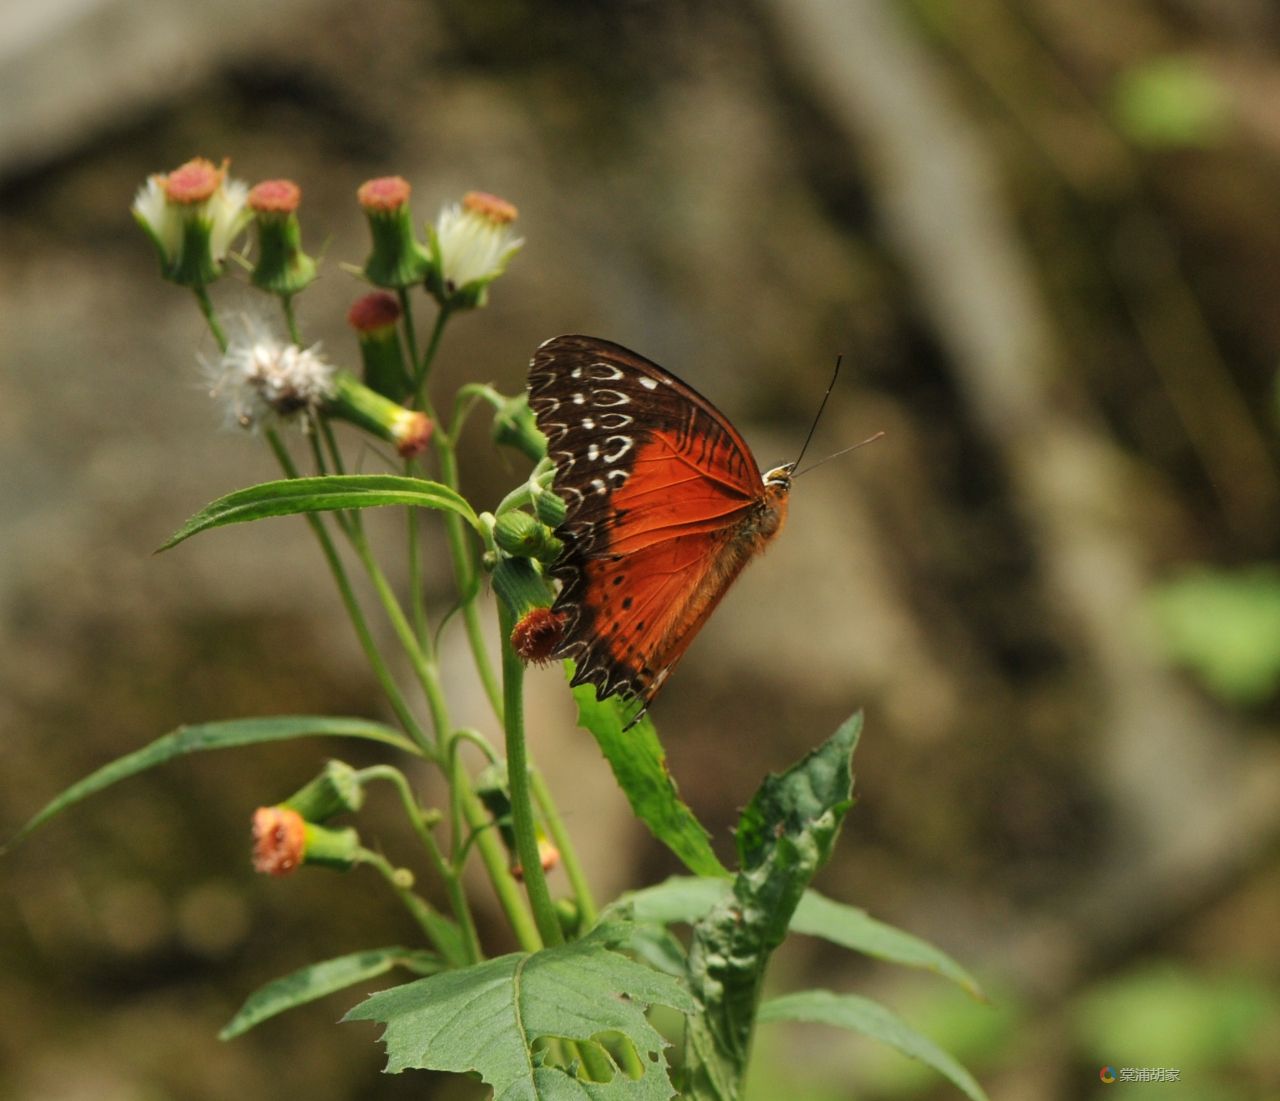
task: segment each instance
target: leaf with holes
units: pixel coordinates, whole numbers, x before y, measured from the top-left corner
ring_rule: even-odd
[[[694,1005],[678,981],[612,951],[625,933],[623,926],[602,927],[583,940],[540,952],[511,954],[460,970],[445,972],[373,995],[343,1019],[382,1021],[390,1073],[412,1068],[477,1074],[493,1089],[495,1101],[553,1101],[588,1098],[603,1101],[665,1101],[675,1095],[663,1055],[666,1042],[644,1017],[647,1005],[660,1004],[688,1013]],[[644,1068],[640,1078],[632,1078],[615,1065],[610,1082],[588,1082],[548,1060],[545,1044],[560,1041],[588,1044],[601,1035],[622,1037],[637,1051]]]

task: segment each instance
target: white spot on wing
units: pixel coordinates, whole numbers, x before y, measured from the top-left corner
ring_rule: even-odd
[[[649,390],[655,390],[658,384],[654,379],[647,377],[642,377],[638,380],[642,386]]]

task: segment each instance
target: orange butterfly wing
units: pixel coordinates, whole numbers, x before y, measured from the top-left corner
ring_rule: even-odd
[[[543,344],[534,355],[530,372],[530,403],[557,467],[554,490],[567,501],[567,519],[556,529],[566,548],[551,570],[563,585],[554,607],[566,624],[556,655],[574,657],[577,666],[573,683],[593,683],[599,699],[615,694],[642,700],[642,714],[738,573],[784,522],[788,477],[765,482],[740,434],[705,398],[652,362],[611,342],[583,336],[561,336]]]

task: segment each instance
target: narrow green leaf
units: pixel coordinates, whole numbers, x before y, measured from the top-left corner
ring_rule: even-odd
[[[689,1012],[693,1002],[677,981],[610,950],[618,935],[617,927],[603,927],[581,941],[537,952],[507,955],[460,970],[448,971],[376,994],[348,1013],[345,1020],[374,1020],[383,1023],[390,1073],[412,1068],[478,1074],[502,1101],[558,1101],[562,1099],[665,1101],[674,1096],[663,1053],[667,1043],[645,1018],[645,1009],[654,1003]],[[617,1066],[609,1083],[586,1082],[545,1061],[534,1048],[538,1041],[557,1037],[583,1043],[602,1033],[620,1033],[634,1045],[644,1067],[642,1078],[631,1079]]]
[[[870,999],[850,994],[843,995],[823,990],[811,990],[785,995],[765,1002],[760,1008],[759,1021],[793,1020],[831,1025],[856,1031],[893,1047],[909,1057],[919,1060],[945,1076],[973,1101],[987,1101],[987,1096],[971,1074],[951,1056],[927,1038],[914,1030],[889,1010]]]
[[[331,475],[273,481],[242,489],[215,500],[189,519],[159,550],[166,550],[200,532],[216,527],[271,517],[303,513],[398,505],[425,507],[455,513],[479,531],[479,522],[469,503],[455,491],[444,485],[423,479],[392,475]]]
[[[241,1035],[262,1022],[289,1009],[308,1003],[362,981],[382,975],[396,966],[402,966],[419,974],[430,974],[441,970],[441,961],[432,954],[398,947],[389,947],[362,951],[309,965],[264,985],[248,997],[240,1009],[219,1034],[220,1039],[229,1040]]]
[[[729,874],[711,847],[709,834],[680,796],[675,782],[667,768],[665,754],[652,723],[647,717],[628,730],[622,729],[627,721],[615,697],[599,702],[591,685],[581,685],[573,690],[578,709],[578,723],[594,736],[635,813],[664,844],[693,872],[702,876],[725,877]]]
[[[791,922],[790,931],[823,938],[840,946],[889,962],[932,971],[951,980],[975,998],[985,1001],[986,997],[975,978],[949,955],[920,938],[874,918],[861,909],[829,899],[813,890],[805,892]]]
[[[25,824],[16,836],[5,845],[6,849],[17,843],[35,829],[65,809],[119,781],[178,757],[194,752],[284,740],[312,735],[362,738],[382,743],[413,753],[419,752],[412,742],[390,727],[363,719],[308,716],[278,716],[224,721],[182,726],[134,752],[109,763],[65,790],[50,802]]]

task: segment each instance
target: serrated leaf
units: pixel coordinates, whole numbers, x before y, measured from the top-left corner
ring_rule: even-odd
[[[445,972],[376,994],[348,1013],[345,1019],[382,1021],[390,1073],[412,1068],[477,1074],[493,1089],[495,1101],[559,1101],[565,1099],[664,1101],[674,1095],[662,1053],[667,1043],[645,1018],[645,1007],[659,1003],[688,1013],[693,1002],[678,982],[610,949],[617,932],[606,927],[579,941],[538,952],[507,955],[459,970]],[[609,1083],[586,1082],[553,1065],[545,1064],[534,1049],[539,1040],[557,1038],[586,1043],[599,1033],[619,1033],[633,1044],[645,1068],[642,1078],[630,1079],[618,1068]]]
[[[711,847],[709,834],[679,795],[677,787],[667,768],[665,754],[652,723],[647,717],[628,730],[624,730],[627,720],[618,707],[616,697],[598,701],[591,685],[581,685],[574,689],[574,698],[578,708],[578,723],[594,736],[632,808],[659,841],[665,844],[690,870],[701,876],[725,877],[729,874]]]
[[[363,719],[308,716],[276,716],[184,725],[130,754],[112,761],[62,792],[31,818],[5,847],[9,848],[57,814],[85,798],[122,780],[181,756],[195,752],[283,740],[314,735],[360,738],[379,742],[413,753],[419,752],[413,743],[389,726]]]
[[[695,1101],[732,1101],[739,1098],[766,969],[771,954],[784,939],[793,914],[810,880],[828,857],[844,817],[852,803],[852,757],[862,721],[857,714],[824,743],[783,774],[768,776],[740,818],[737,837],[742,866],[729,896],[718,902],[695,926],[688,959],[689,985],[701,1011],[687,1021],[685,1095]]]
[[[781,996],[761,1004],[758,1018],[761,1022],[787,1020],[824,1024],[853,1030],[891,1046],[909,1057],[919,1060],[945,1076],[973,1101],[987,1101],[986,1094],[968,1071],[951,1056],[927,1038],[914,1030],[888,1009],[865,997],[822,990],[811,990]]]
[[[439,970],[442,965],[440,959],[430,953],[397,947],[388,947],[361,951],[309,965],[264,985],[248,997],[240,1009],[218,1035],[221,1040],[233,1039],[273,1016],[385,973],[397,966],[403,966],[419,974],[429,974]]]
[[[303,513],[401,505],[422,507],[451,512],[463,518],[474,528],[479,529],[479,522],[469,503],[455,491],[444,485],[427,480],[393,475],[331,475],[272,481],[236,491],[212,502],[192,517],[158,549],[166,550],[196,534],[212,528],[270,517]]]
[[[973,976],[950,956],[922,939],[874,918],[859,908],[832,900],[812,890],[807,890],[791,920],[790,931],[823,938],[835,944],[889,962],[932,971],[951,980],[974,997],[986,1001],[986,996]]]

